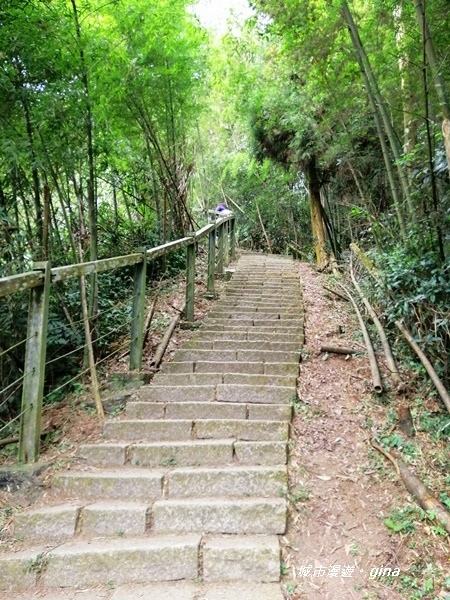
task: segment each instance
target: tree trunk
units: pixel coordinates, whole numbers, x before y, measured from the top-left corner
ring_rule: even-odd
[[[450,174],[450,103],[446,87],[445,81],[441,73],[441,68],[436,54],[432,37],[426,18],[424,7],[421,0],[413,0],[419,27],[424,41],[427,58],[433,74],[433,79],[436,91],[441,107],[443,118],[442,128],[449,172]]]
[[[325,234],[322,216],[322,210],[320,194],[320,185],[315,155],[309,161],[306,168],[309,186],[310,205],[312,230],[314,239],[316,258],[319,267],[325,266],[328,259],[325,246]]]

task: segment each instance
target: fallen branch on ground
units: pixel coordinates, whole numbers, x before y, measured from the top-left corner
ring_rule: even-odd
[[[381,447],[373,438],[370,443],[374,448],[380,452],[391,461],[409,493],[413,496],[424,511],[426,511],[428,517],[432,520],[435,518],[442,524],[448,533],[450,533],[450,515],[445,508],[432,494],[421,481],[406,465],[402,459],[395,456]]]
[[[323,288],[327,291],[335,295],[342,300],[346,301],[347,302],[349,301],[348,298],[336,291],[331,288],[327,288],[329,287],[323,285]]]
[[[404,336],[411,348],[415,351],[433,382],[436,388],[448,411],[450,412],[450,396],[436,372],[428,359],[419,346],[414,340],[411,334],[401,321],[395,321],[396,326]]]
[[[333,347],[323,346],[320,350],[321,353],[329,353],[345,355],[351,355],[360,352],[360,350],[353,349],[347,348]]]
[[[166,350],[174,331],[176,327],[179,323],[181,318],[181,314],[185,309],[185,303],[177,315],[173,318],[160,343],[158,346],[152,361],[151,366],[157,369],[161,363]]]
[[[345,286],[338,284],[345,292],[349,298],[355,310],[363,335],[367,351],[372,374],[373,388],[377,393],[381,394],[383,390],[380,373],[376,359],[374,350],[366,327],[363,320],[362,316],[356,303],[349,291]]]

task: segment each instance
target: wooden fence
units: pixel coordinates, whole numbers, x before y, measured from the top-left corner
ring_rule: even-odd
[[[150,249],[143,248],[133,254],[90,262],[52,268],[49,262],[34,263],[32,271],[0,279],[0,298],[21,291],[29,289],[30,293],[22,394],[19,452],[20,459],[25,462],[35,462],[39,459],[41,428],[41,423],[46,361],[46,344],[49,303],[51,284],[69,279],[134,265],[134,296],[131,325],[130,359],[129,366],[130,370],[141,370],[142,361],[146,299],[146,263],[180,248],[186,247],[186,297],[185,320],[194,321],[195,263],[196,242],[204,237],[208,237],[207,291],[214,294],[215,274],[222,274],[230,259],[235,257],[235,219],[233,215],[221,219],[181,239]]]

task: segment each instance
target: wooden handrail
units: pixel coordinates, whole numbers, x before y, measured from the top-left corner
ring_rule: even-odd
[[[207,225],[183,238],[152,248],[139,248],[132,254],[93,261],[52,268],[49,262],[33,264],[33,271],[0,279],[0,298],[21,291],[30,290],[27,337],[25,353],[25,375],[23,379],[19,456],[23,462],[34,462],[38,460],[40,451],[41,419],[46,362],[46,344],[50,291],[53,283],[128,266],[135,266],[130,349],[130,370],[141,370],[142,360],[145,309],[146,303],[146,270],[147,262],[186,246],[186,291],[185,320],[194,321],[196,240],[204,237],[208,237],[208,259],[207,288],[209,293],[214,295],[215,274],[223,274],[224,266],[228,265],[229,257],[234,257],[235,239],[235,227],[234,216],[230,215]],[[217,271],[215,261],[216,236],[218,241]]]
[[[90,262],[81,263],[51,268],[51,282],[54,283],[76,277],[85,276],[127,266],[132,266],[142,262],[143,258],[142,254],[133,254],[108,258]],[[202,228],[189,237],[183,238],[146,250],[147,260],[152,260],[167,254],[176,249],[187,246],[193,243],[193,238],[200,239],[235,217],[228,216]],[[35,271],[0,278],[0,297],[4,297],[15,293],[40,286],[43,282],[43,275]]]

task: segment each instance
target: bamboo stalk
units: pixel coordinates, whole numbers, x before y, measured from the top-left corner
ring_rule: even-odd
[[[383,391],[380,373],[376,359],[375,353],[366,327],[363,320],[362,316],[356,303],[348,289],[344,285],[339,285],[347,294],[355,310],[363,335],[367,351],[372,374],[373,388],[380,395]]]
[[[363,293],[354,275],[353,266],[353,262],[351,259],[350,264],[350,273],[353,284],[373,321],[380,337],[381,342],[386,359],[386,360],[393,382],[397,385],[402,383],[402,381],[386,335],[383,327],[375,311],[370,303]]]
[[[261,215],[258,203],[259,202],[255,201],[257,212],[261,227],[269,249],[270,254],[273,254],[271,244],[264,226]]]
[[[396,326],[404,336],[410,346],[418,356],[434,384],[449,413],[450,411],[450,396],[436,372],[428,359],[419,346],[414,340],[411,334],[401,321],[395,321]]]

